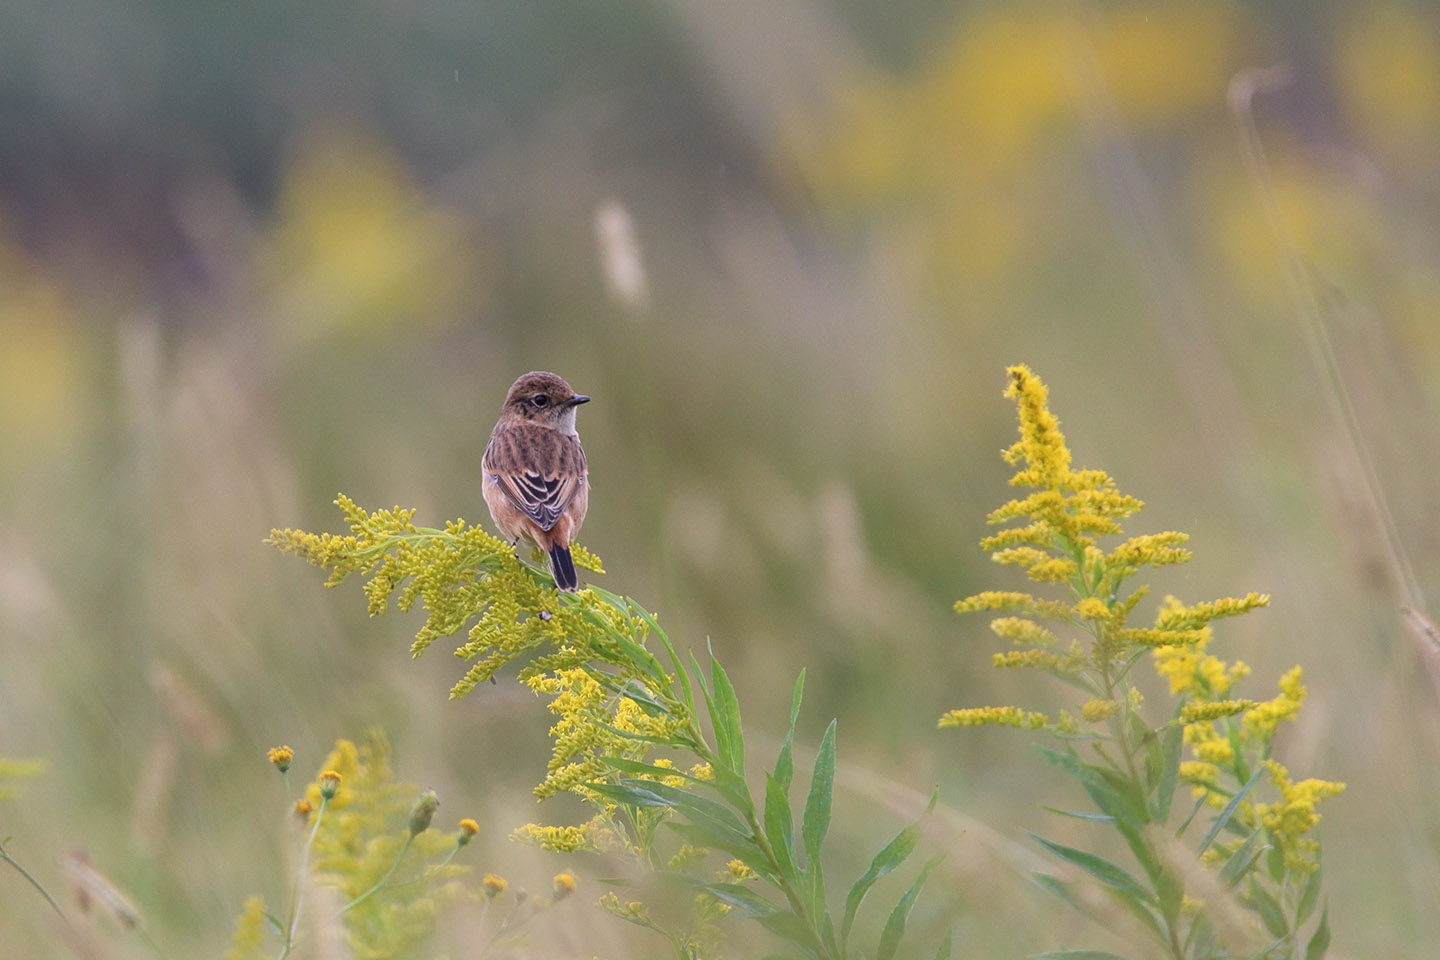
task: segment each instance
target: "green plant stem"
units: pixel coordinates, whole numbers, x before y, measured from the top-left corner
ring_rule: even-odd
[[[375,884],[369,889],[341,908],[337,915],[342,915],[365,901],[384,887],[395,872],[410,847],[414,837],[414,833],[408,833],[401,848],[386,874]]]
[[[438,877],[439,873],[455,859],[461,848],[458,843],[451,850],[445,859],[425,870],[417,877],[394,884],[390,889],[394,890],[429,881]]]
[[[301,862],[291,902],[291,907],[286,926],[285,945],[276,960],[286,960],[294,946],[296,927],[300,918],[304,889],[308,875],[310,854],[329,801],[322,793],[320,805],[317,811],[315,821],[302,851]]]
[[[3,842],[0,842],[0,857],[23,876],[47,901],[59,916],[69,924],[68,918],[57,902],[44,886],[5,850]]]
[[[1129,670],[1131,664],[1125,662],[1117,672],[1105,636],[1106,626],[1096,623],[1089,630],[1099,650],[1099,669],[1106,699],[1120,704],[1120,711],[1110,719],[1112,738],[1120,750],[1124,764],[1123,774],[1143,793],[1144,785],[1134,759],[1138,745],[1131,744],[1130,727],[1132,708],[1128,691],[1123,698],[1116,696],[1117,684]],[[1076,565],[1079,589],[1071,582],[1072,593],[1085,597],[1097,597],[1096,588],[1099,584],[1092,584],[1086,567],[1083,545],[1068,542],[1064,545]],[[1179,939],[1179,931],[1162,909],[1160,918],[1164,925],[1168,949],[1175,960],[1183,960],[1184,950]],[[1165,870],[1163,862],[1148,837],[1142,835],[1141,840],[1147,847],[1159,870]],[[1115,599],[1113,590],[1111,596],[1105,600],[1107,608],[1113,606]]]

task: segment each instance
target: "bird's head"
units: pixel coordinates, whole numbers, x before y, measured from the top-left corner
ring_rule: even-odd
[[[551,372],[535,371],[520,376],[509,389],[502,413],[569,432],[574,432],[575,410],[578,405],[588,402],[591,397],[577,394],[563,378]]]

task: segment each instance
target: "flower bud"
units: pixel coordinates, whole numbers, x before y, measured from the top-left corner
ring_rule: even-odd
[[[425,831],[429,826],[440,803],[438,796],[434,790],[426,790],[420,794],[412,808],[409,824],[410,835],[414,836]]]

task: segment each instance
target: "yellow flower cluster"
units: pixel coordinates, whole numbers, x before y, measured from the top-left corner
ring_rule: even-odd
[[[1154,650],[1154,664],[1158,673],[1169,680],[1171,694],[1197,696],[1201,698],[1224,697],[1235,682],[1249,674],[1250,668],[1240,660],[1230,665],[1205,652],[1211,634],[1207,629],[1193,645],[1161,647]]]
[[[1280,694],[1273,699],[1256,705],[1246,713],[1243,719],[1244,730],[1247,735],[1259,740],[1269,740],[1280,722],[1293,718],[1302,705],[1308,691],[1301,681],[1303,673],[1301,667],[1297,665],[1283,675],[1279,682]]]
[[[1047,716],[1041,713],[1024,711],[1014,706],[968,708],[952,710],[943,715],[938,724],[941,728],[950,727],[992,725],[1010,726],[1036,729],[1048,726],[1050,722]]]
[[[289,529],[273,529],[265,542],[331,571],[327,586],[337,585],[353,572],[369,578],[364,587],[371,616],[387,613],[392,596],[398,609],[409,610],[418,602],[428,615],[411,646],[412,656],[419,656],[434,640],[469,630],[456,652],[457,657],[474,663],[451,691],[452,699],[465,695],[518,656],[547,643],[560,649],[577,637],[593,633],[585,621],[585,600],[578,606],[560,603],[556,590],[526,567],[508,543],[458,519],[441,529],[416,527],[412,509],[366,511],[342,494],[336,500],[352,532],[348,535],[315,534]],[[602,573],[598,560],[583,548],[571,545],[576,565]],[[601,609],[592,599],[587,609]]]
[[[633,698],[613,695],[585,666],[559,668],[551,672],[522,674],[523,682],[536,692],[552,696],[548,709],[560,717],[550,730],[555,743],[545,779],[534,791],[542,799],[567,791],[579,793],[607,810],[606,801],[585,785],[605,778],[609,770],[602,758],[611,756],[641,761],[652,745],[627,733],[665,740],[685,725],[678,717],[647,713]],[[673,785],[684,786],[685,779],[676,774]]]
[[[1311,779],[1293,782],[1287,769],[1276,761],[1268,760],[1266,767],[1272,783],[1281,794],[1280,801],[1271,804],[1255,803],[1253,810],[1256,818],[1278,843],[1289,868],[1304,873],[1312,872],[1316,867],[1314,856],[1318,843],[1305,835],[1319,822],[1320,816],[1315,809],[1316,802],[1341,794],[1347,786],[1343,783]]]
[[[457,834],[428,829],[428,819],[439,801],[430,793],[397,779],[392,770],[389,744],[382,732],[372,731],[360,745],[348,740],[338,741],[297,806],[304,805],[307,819],[317,825],[310,859],[316,882],[334,889],[341,903],[355,900],[389,875],[403,849],[405,863],[418,872],[420,864],[455,850]],[[426,882],[385,887],[344,914],[346,934],[351,952],[358,956],[388,956],[401,954],[430,938],[440,911],[463,900],[463,892],[455,880],[469,871],[469,867],[447,864],[425,870]],[[478,824],[462,822],[461,837]]]
[[[629,852],[625,842],[601,815],[597,815],[582,825],[544,825],[532,823],[526,824],[512,831],[510,838],[515,841],[533,844],[547,851],[563,853],[588,852],[614,855]]]

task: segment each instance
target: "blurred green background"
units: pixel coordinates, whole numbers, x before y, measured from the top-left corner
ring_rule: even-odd
[[[384,726],[404,778],[440,791],[443,819],[481,818],[471,864],[541,888],[562,864],[506,843],[509,825],[578,816],[562,799],[533,808],[548,751],[544,705],[512,682],[445,701],[463,666],[440,650],[410,663],[414,615],[367,621],[357,585],[326,593],[321,574],[261,544],[271,526],[337,529],[336,491],[368,507],[416,506],[420,523],[484,519],[479,458],[506,387],[521,371],[552,368],[596,400],[579,415],[595,488],[582,541],[606,560],[605,586],[661,610],[672,636],[700,651],[708,638],[735,678],[757,750],[778,736],[794,673],[809,669],[802,741],[840,718],[839,872],[852,874],[936,783],[956,817],[932,839],[953,850],[925,924],[955,923],[958,955],[1003,957],[1104,939],[1025,880],[1040,859],[1021,830],[1074,831],[1036,805],[1082,803],[1014,731],[937,732],[944,709],[993,702],[1054,709],[1062,689],[991,668],[987,623],[950,612],[955,598],[1021,581],[977,550],[985,511],[1010,496],[998,451],[1014,434],[1002,368],[1026,361],[1046,380],[1076,456],[1150,504],[1130,531],[1187,530],[1197,560],[1154,581],[1190,601],[1262,589],[1274,607],[1218,630],[1215,652],[1256,667],[1242,694],[1267,699],[1280,672],[1302,662],[1311,700],[1279,742],[1293,772],[1349,782],[1322,822],[1337,956],[1417,956],[1440,938],[1440,664],[1406,629],[1397,606],[1440,602],[1440,321],[1440,14],[1432,4],[1296,3],[552,2],[425,0],[197,3],[174,0],[21,0],[0,5],[0,756],[45,758],[47,771],[0,808],[0,836],[52,888],[64,888],[58,858],[76,849],[132,894],[169,957],[219,955],[248,893],[283,902],[292,845],[265,747],[290,742],[307,777],[336,739]],[[14,872],[0,870],[0,935],[6,956],[144,956],[141,945],[104,922],[65,932]],[[662,945],[593,912],[582,861],[581,886],[535,956],[663,956]],[[1270,176],[1257,181],[1245,159],[1258,146]]]

